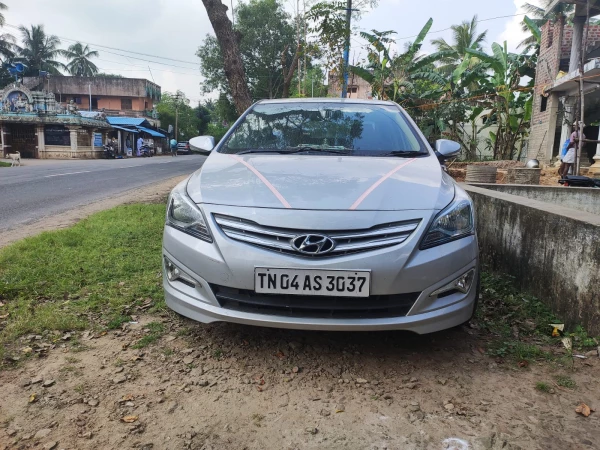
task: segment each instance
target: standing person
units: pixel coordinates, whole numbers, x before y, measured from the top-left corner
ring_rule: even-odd
[[[177,156],[177,140],[173,138],[170,141],[170,147],[172,156]]]
[[[126,155],[127,157],[131,157],[132,156],[132,152],[131,141],[129,135],[127,135],[126,140]]]
[[[580,132],[578,128],[577,123],[573,123],[573,131],[570,137],[567,153],[565,155],[562,159],[561,165],[558,172],[561,177],[562,178],[566,177],[573,166],[575,159],[575,155],[578,150],[579,144],[579,140],[581,139],[585,140],[586,138],[584,134]],[[583,124],[579,123],[580,127],[581,128]]]
[[[140,133],[140,136],[138,140],[137,141],[137,156],[140,157],[141,155],[141,150],[144,143],[143,139]]]

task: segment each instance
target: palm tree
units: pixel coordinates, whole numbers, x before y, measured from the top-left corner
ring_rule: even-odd
[[[447,74],[453,72],[467,54],[466,49],[482,50],[482,44],[485,40],[487,36],[487,30],[481,33],[477,34],[477,15],[474,15],[471,21],[464,21],[459,25],[455,25],[451,26],[453,36],[453,40],[452,44],[448,43],[445,39],[441,38],[432,40],[431,43],[436,47],[438,51],[443,51],[447,52],[451,55],[438,61],[443,65],[437,69],[441,72]]]
[[[10,34],[6,33],[2,33],[0,36],[0,56],[5,60],[11,60],[14,56],[14,51],[15,38]],[[5,22],[5,16],[0,12],[0,27],[4,26]],[[9,9],[6,4],[0,2],[0,11]]]
[[[378,32],[374,30],[372,34],[361,31],[361,37],[369,42],[370,48],[367,57],[367,64],[363,66],[351,66],[350,71],[368,82],[372,87],[374,96],[380,99],[389,99],[399,102],[410,100],[423,100],[422,96],[417,94],[416,89],[418,82],[426,80],[434,83],[445,84],[444,78],[434,70],[433,63],[448,56],[448,52],[442,51],[427,55],[419,55],[422,44],[434,21],[430,18],[414,41],[406,45],[404,53],[394,56],[390,55],[389,48],[394,41],[392,37],[393,31]]]
[[[22,37],[22,47],[18,47],[19,54],[19,58],[27,67],[25,75],[37,75],[40,70],[47,71],[52,74],[61,74],[60,69],[66,67],[60,62],[55,60],[55,58],[62,55],[63,51],[58,48],[61,42],[57,36],[53,35],[46,35],[43,25],[31,25],[30,29],[23,26],[19,27]]]
[[[5,18],[3,14],[1,12],[0,15],[0,26],[4,26],[5,22]],[[7,10],[8,8],[6,4],[1,2],[0,3],[0,10]]]
[[[69,61],[66,66],[68,70],[72,75],[79,76],[90,77],[95,75],[98,73],[98,69],[96,65],[90,61],[90,58],[100,56],[97,51],[90,50],[89,46],[78,42],[68,47],[68,48],[63,54]]]
[[[531,21],[538,27],[542,27],[548,20],[555,21],[561,16],[568,17],[574,13],[575,9],[575,5],[560,2],[554,7],[552,11],[547,11],[548,6],[552,3],[553,0],[542,0],[542,6],[538,6],[528,3],[523,4],[523,9],[527,12],[527,16],[531,18]],[[519,43],[518,47],[522,47],[526,49],[531,49],[537,45],[537,39],[533,34]],[[524,20],[522,26],[522,30],[525,32],[531,31],[531,27]]]

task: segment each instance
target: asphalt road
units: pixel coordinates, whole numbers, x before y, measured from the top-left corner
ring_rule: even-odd
[[[138,189],[148,188],[153,183],[170,178],[191,173],[200,167],[205,160],[205,156],[193,155],[172,157],[164,156],[149,158],[109,160],[24,160],[22,167],[8,168],[0,167],[0,232],[4,232],[24,224],[34,222],[44,217],[55,215],[100,200],[112,197]]]

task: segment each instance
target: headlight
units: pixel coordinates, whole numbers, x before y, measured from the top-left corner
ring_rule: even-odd
[[[475,234],[475,225],[472,202],[465,194],[457,190],[456,196],[451,204],[437,215],[426,234],[420,246],[422,250]]]
[[[185,191],[186,184],[184,183],[180,186],[178,186],[172,191],[168,201],[166,223],[174,228],[208,242],[212,242],[212,237],[206,223],[204,216],[200,210],[187,195]]]

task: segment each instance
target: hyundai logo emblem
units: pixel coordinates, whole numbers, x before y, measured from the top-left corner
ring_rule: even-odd
[[[306,235],[300,235],[295,237],[291,240],[291,244],[294,250],[301,253],[309,255],[322,255],[328,253],[334,249],[335,243],[332,239],[324,235],[312,234],[308,234]]]

